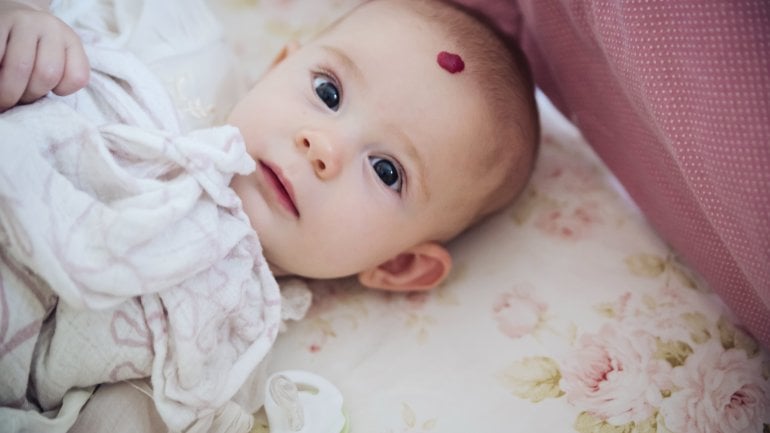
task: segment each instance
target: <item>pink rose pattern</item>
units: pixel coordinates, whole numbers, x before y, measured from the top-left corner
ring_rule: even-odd
[[[762,433],[764,424],[770,423],[770,385],[767,379],[762,377],[760,357],[755,357],[750,359],[744,350],[734,349],[725,350],[717,343],[713,341],[697,347],[687,359],[683,367],[674,370],[672,376],[675,391],[670,398],[665,399],[660,409],[661,415],[668,429],[675,432],[712,433]]]
[[[536,331],[543,322],[545,314],[547,310],[547,304],[522,291],[513,291],[503,293],[498,297],[492,309],[494,318],[497,323],[498,329],[505,335],[513,339],[517,339],[523,337]]]
[[[614,192],[609,190],[602,181],[598,167],[583,156],[576,158],[547,135],[543,139],[543,152],[550,154],[558,152],[560,158],[542,158],[539,167],[533,175],[532,188],[538,204],[533,213],[534,226],[542,232],[550,236],[565,240],[576,241],[587,238],[596,226],[605,222],[606,218],[608,195],[613,196]]]
[[[559,387],[568,403],[595,421],[632,430],[635,426],[644,425],[665,433],[766,433],[770,419],[770,356],[750,337],[723,317],[717,320],[712,317],[717,316],[694,290],[684,291],[667,286],[660,289],[656,298],[624,292],[614,303],[603,305],[601,310],[611,317],[595,332],[585,332],[579,335],[569,351],[558,362],[560,373]],[[517,338],[533,333],[549,306],[525,291],[501,293],[491,310],[500,332],[508,337]],[[581,432],[593,431],[576,421],[576,429]]]
[[[578,240],[586,237],[590,232],[592,227],[602,222],[600,207],[596,201],[587,201],[586,202],[578,203],[543,211],[538,215],[535,223],[536,227],[549,235],[560,238],[570,240]]]
[[[562,363],[562,377],[561,386],[571,404],[601,419],[617,425],[644,421],[652,415],[660,404],[662,399],[661,390],[669,388],[668,384],[671,367],[665,360],[655,359],[655,337],[641,329],[622,329],[613,324],[607,324],[596,334],[586,334],[581,337],[576,348]]]

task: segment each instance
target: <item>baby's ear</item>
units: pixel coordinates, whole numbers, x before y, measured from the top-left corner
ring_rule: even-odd
[[[292,40],[282,47],[282,48],[276,55],[270,64],[269,69],[271,69],[280,63],[284,60],[291,54],[300,48],[300,44],[297,40]]]
[[[406,251],[371,269],[366,270],[358,274],[359,282],[366,287],[394,291],[413,291],[418,290],[422,291],[432,289],[441,283],[450,272],[452,264],[451,256],[445,247],[435,242],[425,242],[411,248]]]

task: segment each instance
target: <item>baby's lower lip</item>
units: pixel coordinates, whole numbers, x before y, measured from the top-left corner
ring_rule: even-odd
[[[273,190],[280,205],[296,217],[299,218],[299,212],[286,186],[273,168],[269,165],[261,161],[259,163],[264,176],[273,188]]]

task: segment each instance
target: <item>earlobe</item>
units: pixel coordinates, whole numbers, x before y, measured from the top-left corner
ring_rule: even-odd
[[[369,270],[359,273],[358,278],[360,283],[366,287],[394,291],[429,290],[439,285],[450,272],[452,264],[451,257],[446,248],[436,242],[425,242],[414,247]]]
[[[301,45],[298,41],[292,40],[282,47],[282,48],[276,55],[272,61],[268,69],[271,69],[278,65],[290,55],[299,49]]]

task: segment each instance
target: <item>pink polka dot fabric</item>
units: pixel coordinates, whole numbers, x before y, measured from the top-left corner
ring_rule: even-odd
[[[701,274],[741,320],[744,326],[766,346],[770,348],[770,3],[766,0],[583,0],[463,0],[467,4],[490,13],[507,33],[519,40],[529,58],[537,84],[576,125],[629,192],[655,228],[680,256]]]

